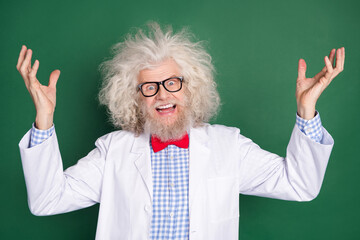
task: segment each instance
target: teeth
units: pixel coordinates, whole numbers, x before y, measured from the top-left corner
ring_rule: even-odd
[[[166,104],[168,105],[163,105],[156,108],[160,109],[164,109],[169,108],[175,106],[172,104]]]

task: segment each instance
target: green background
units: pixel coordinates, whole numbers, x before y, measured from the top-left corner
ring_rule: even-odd
[[[34,217],[28,209],[26,191],[18,146],[18,142],[30,127],[35,117],[35,109],[21,77],[15,68],[21,45],[25,44],[34,51],[34,57],[40,61],[38,78],[43,84],[47,84],[49,73],[55,69],[61,69],[61,74],[57,87],[57,105],[54,119],[64,162],[64,167],[69,167],[93,148],[96,139],[113,129],[107,118],[105,108],[98,106],[97,95],[101,80],[98,68],[100,63],[110,56],[110,47],[121,40],[133,27],[142,27],[149,19],[165,24],[172,24],[175,30],[187,25],[199,40],[205,40],[217,70],[217,80],[222,101],[222,109],[213,123],[239,127],[244,135],[251,138],[264,149],[283,155],[295,121],[296,104],[295,97],[298,58],[304,58],[308,66],[307,76],[312,76],[322,69],[324,56],[333,48],[346,47],[345,69],[331,84],[322,95],[317,105],[324,125],[336,141],[320,194],[314,201],[302,203],[291,202],[241,195],[240,239],[359,239],[360,234],[359,143],[359,138],[360,42],[360,2],[355,0],[297,1],[187,1],[48,1],[0,1],[1,42],[0,47],[0,93],[2,114],[0,120],[1,133],[0,152],[1,159],[0,176],[1,196],[0,239],[94,239],[96,229],[98,206],[66,214],[46,217]]]

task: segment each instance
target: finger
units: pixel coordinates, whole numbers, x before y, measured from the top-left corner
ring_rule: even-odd
[[[336,61],[336,65],[334,69],[333,77],[334,77],[340,73],[343,69],[343,52],[342,48],[340,48],[337,50]]]
[[[344,70],[344,66],[345,56],[345,49],[346,48],[342,47],[342,53],[343,59],[342,57],[342,62],[341,67],[342,65],[342,70]]]
[[[298,66],[298,79],[305,79],[306,77],[306,63],[304,59],[299,59]]]
[[[25,55],[27,49],[25,45],[23,45],[20,52],[18,59],[18,61],[16,67],[18,71],[20,71],[20,67],[23,61],[24,61]]]
[[[32,50],[30,49],[28,49],[26,53],[25,59],[24,60],[20,68],[21,72],[24,75],[22,76],[27,76],[31,69],[31,64]]]
[[[58,70],[54,70],[50,75],[49,82],[48,86],[54,88],[56,88],[56,86],[58,79],[60,75],[60,71]]]
[[[322,77],[324,76],[327,70],[326,66],[324,66],[324,68],[318,73],[314,76],[314,79],[317,81]]]
[[[322,77],[324,76],[327,70],[326,66],[324,66],[322,70],[314,76],[315,80],[317,80],[317,81]],[[334,63],[334,61],[336,49],[332,49],[330,52],[329,56],[329,60],[330,60],[332,67]]]
[[[30,84],[31,84],[37,81],[36,76],[39,66],[39,61],[37,60],[35,60],[34,64],[29,74]]]
[[[342,50],[340,47],[338,50],[337,48],[336,59],[336,63],[335,68],[340,69],[342,64],[342,56],[343,58],[342,54]]]
[[[332,49],[329,54],[329,59],[332,65],[334,64],[335,55],[336,51],[336,49]],[[321,70],[325,73],[326,71],[326,66],[324,66],[325,67]]]
[[[330,61],[328,57],[326,56],[325,55],[325,59],[324,59],[327,71],[326,72],[324,78],[326,78],[328,83],[330,83],[331,79],[332,79],[332,75],[334,70]]]
[[[329,59],[333,67],[334,63],[336,49],[332,49],[330,52],[329,57]]]

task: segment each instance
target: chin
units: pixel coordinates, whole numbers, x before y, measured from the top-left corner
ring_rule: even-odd
[[[160,118],[154,121],[156,121],[160,123],[165,127],[170,128],[175,126],[177,121],[178,121],[177,118],[172,117],[170,118]]]
[[[178,139],[180,138],[189,130],[191,121],[190,115],[183,111],[179,111],[175,116],[171,116],[167,117],[163,116],[156,116],[156,117],[148,115],[145,121],[145,130],[151,134],[155,135],[163,141]]]

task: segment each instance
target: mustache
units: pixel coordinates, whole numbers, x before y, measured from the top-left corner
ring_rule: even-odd
[[[169,104],[178,105],[176,106],[181,106],[185,107],[186,106],[186,102],[184,101],[179,101],[175,100],[171,99],[173,100],[163,101],[164,100],[156,101],[152,106],[152,107],[157,108],[157,107]]]

